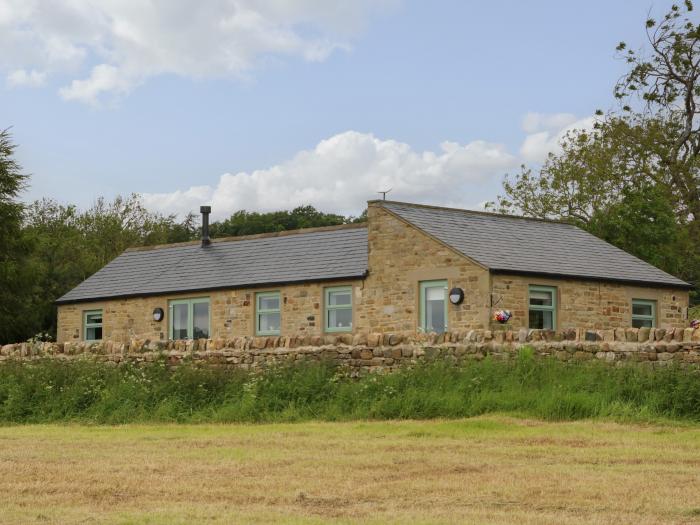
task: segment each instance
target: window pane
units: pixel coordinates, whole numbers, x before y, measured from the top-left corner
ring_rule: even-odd
[[[280,328],[280,313],[264,313],[259,315],[259,332],[279,332]]]
[[[86,340],[101,340],[102,338],[102,328],[101,326],[99,327],[90,327],[86,329]]]
[[[422,328],[427,332],[443,333],[446,329],[447,320],[445,316],[446,298],[447,293],[446,289],[447,283],[442,281],[433,283],[425,283],[421,284],[421,297],[422,303],[421,307],[422,323]]]
[[[102,322],[102,312],[98,312],[100,313],[92,313],[86,314],[86,324],[101,324]]]
[[[346,291],[337,291],[329,292],[329,306],[347,306],[351,305],[351,294],[350,289]]]
[[[553,301],[552,292],[545,291],[531,290],[530,293],[530,305],[539,306],[553,306]]]
[[[209,303],[193,303],[193,319],[194,323],[193,332],[193,338],[197,339],[209,337]]]
[[[444,300],[438,300],[436,301],[427,301],[426,309],[427,315],[426,321],[428,325],[426,329],[431,332],[443,333],[445,330]]]
[[[172,310],[173,314],[172,325],[173,328],[172,333],[172,338],[175,340],[188,338],[188,304],[174,304]]]
[[[647,327],[652,328],[653,324],[651,319],[643,319],[633,318],[632,321],[632,326],[636,328]]]
[[[271,295],[267,296],[258,296],[258,310],[279,310],[279,295]]]
[[[535,310],[529,310],[529,328],[534,329],[542,329],[544,322],[543,315],[543,311]]]
[[[328,315],[328,328],[352,328],[352,310],[348,308],[344,308],[342,309],[337,309],[329,310]]]
[[[549,311],[539,310],[529,310],[529,328],[534,329],[553,329],[553,312]]]
[[[545,311],[544,314],[544,328],[550,330],[554,328],[553,317],[553,312],[551,311]]]
[[[633,315],[648,316],[652,316],[653,314],[652,304],[639,303],[633,303],[632,310]]]
[[[431,301],[435,300],[436,301],[440,300],[444,300],[446,290],[441,286],[439,287],[432,287],[426,288],[426,300]]]
[[[425,330],[429,332],[443,333],[446,329],[445,308],[445,290],[444,286],[437,286],[433,287],[429,287],[425,289]]]

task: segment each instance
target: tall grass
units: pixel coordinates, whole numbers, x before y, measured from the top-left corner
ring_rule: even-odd
[[[429,362],[388,375],[371,375],[358,379],[350,379],[339,369],[327,364],[306,364],[276,367],[258,373],[184,365],[171,369],[163,362],[141,365],[112,366],[88,361],[65,362],[48,360],[30,363],[8,362],[0,365],[0,424],[72,421],[106,424],[133,422],[257,422],[280,421],[425,418],[456,418],[496,412],[554,420],[605,417],[630,421],[648,421],[661,418],[700,421],[700,376],[697,371],[672,367],[654,370],[638,366],[613,367],[599,363],[570,364],[534,358],[531,352],[523,351],[517,359],[507,362],[488,359],[456,366],[443,362]]]
[[[688,314],[688,319],[700,319],[700,305],[697,305],[689,309]]]

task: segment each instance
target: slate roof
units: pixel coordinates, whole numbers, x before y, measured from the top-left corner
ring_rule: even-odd
[[[364,277],[368,266],[366,226],[353,226],[312,229],[298,232],[215,240],[204,249],[199,242],[126,251],[72,290],[57,300],[59,304],[100,299],[195,291],[301,282]]]
[[[367,225],[340,226],[216,240],[203,249],[199,242],[127,250],[103,268],[56,301],[61,304],[113,298],[248,287],[366,277],[368,270]],[[390,201],[372,201],[407,222],[493,272],[579,278],[681,288],[692,286],[574,226],[558,222]]]
[[[574,226],[558,222],[472,211],[387,201],[374,201],[396,215],[495,273],[532,274],[626,282],[642,285],[657,285],[690,288],[689,284],[649,264]]]

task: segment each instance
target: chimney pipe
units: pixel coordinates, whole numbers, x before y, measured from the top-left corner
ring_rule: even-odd
[[[209,236],[209,215],[211,212],[211,206],[200,206],[200,212],[202,215],[202,227],[201,246],[205,247],[212,243]]]

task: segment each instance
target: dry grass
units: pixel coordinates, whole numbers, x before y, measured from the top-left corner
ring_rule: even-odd
[[[212,523],[320,523],[328,521],[374,523],[510,523],[597,524],[700,523],[700,429],[696,426],[637,426],[590,422],[548,423],[497,417],[486,417],[458,421],[239,425],[86,427],[82,426],[25,426],[0,428],[0,523],[142,523],[159,524]]]

